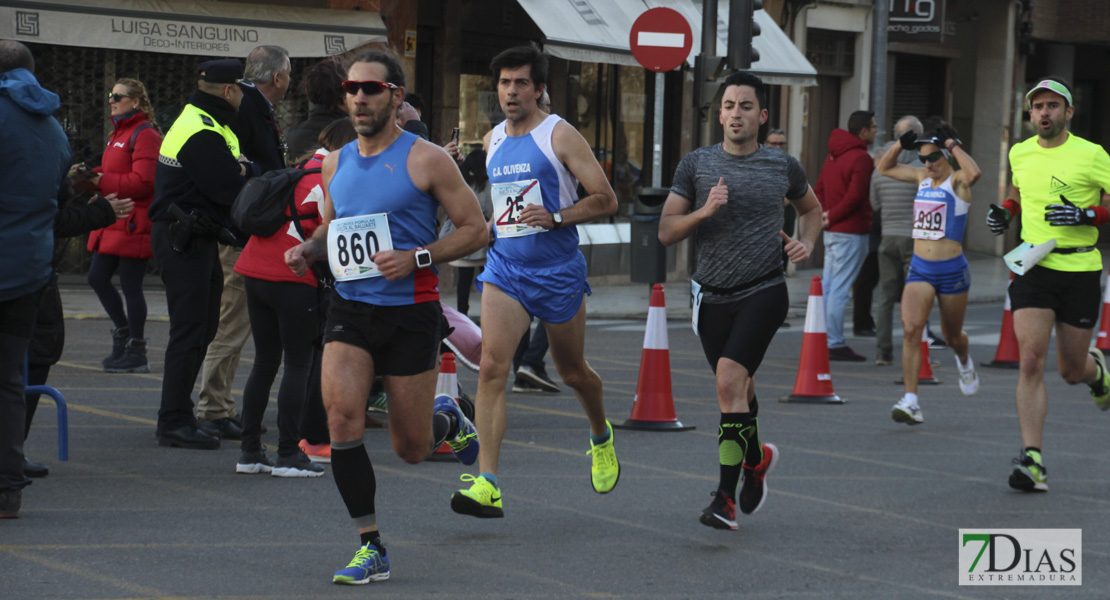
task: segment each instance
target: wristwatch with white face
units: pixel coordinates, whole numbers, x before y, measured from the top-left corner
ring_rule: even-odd
[[[426,268],[432,266],[432,259],[430,251],[422,247],[416,249],[415,256],[416,264],[417,268]]]
[[[563,222],[563,217],[560,212],[553,212],[552,215],[554,223],[553,227],[550,229],[553,231],[558,229],[562,226]]]

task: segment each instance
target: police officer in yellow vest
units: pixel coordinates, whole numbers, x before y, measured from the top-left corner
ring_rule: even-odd
[[[198,91],[189,97],[188,102],[164,138],[155,175],[155,197],[148,212],[153,223],[151,240],[166,292],[170,321],[170,335],[166,350],[162,394],[157,427],[158,445],[197,449],[218,449],[220,440],[197,429],[191,394],[207,348],[217,330],[223,277],[218,255],[218,242],[234,243],[229,227],[229,208],[248,178],[260,173],[259,169],[240,155],[238,140],[228,125],[234,120],[243,95],[237,81],[244,75],[240,60],[227,59],[204,62],[198,68]]]

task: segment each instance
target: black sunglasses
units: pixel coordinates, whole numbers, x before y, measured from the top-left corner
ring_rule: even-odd
[[[399,86],[391,83],[373,80],[359,81],[346,80],[342,82],[341,86],[346,93],[352,95],[356,95],[360,89],[365,95],[370,96],[376,95],[387,89],[391,90],[398,89]]]
[[[112,103],[120,102],[123,98],[130,98],[130,96],[116,93],[109,93],[107,97],[109,102]]]
[[[936,162],[944,158],[944,153],[940,151],[936,151],[927,155],[923,155],[919,154],[918,159],[924,164],[931,162]]]

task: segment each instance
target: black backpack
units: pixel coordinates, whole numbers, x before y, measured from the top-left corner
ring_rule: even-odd
[[[304,175],[321,172],[320,168],[303,169],[291,167],[267,172],[260,176],[249,179],[237,196],[231,208],[231,218],[235,225],[245,233],[263,237],[272,235],[287,222],[294,221],[298,231],[302,230],[299,221],[312,218],[316,215],[302,215],[297,212],[295,196],[296,185]],[[287,207],[289,212],[293,217],[286,216]]]

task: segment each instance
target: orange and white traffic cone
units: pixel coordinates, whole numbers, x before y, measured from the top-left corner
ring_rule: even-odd
[[[918,383],[928,385],[937,385],[941,383],[935,376],[932,369],[929,353],[929,346],[927,334],[927,328],[922,329],[921,352],[921,364],[918,377]]]
[[[929,348],[927,332],[927,328],[923,328],[922,332],[921,347],[921,362],[918,375],[918,385],[937,385],[941,383],[934,375],[929,354]],[[900,385],[904,384],[904,378],[900,378],[893,383]]]
[[[441,355],[441,362],[437,382],[435,396],[446,395],[454,399],[457,398],[458,391],[457,374],[457,370],[454,353],[446,352]],[[448,444],[445,442],[436,449],[433,455],[453,455],[453,452]]]
[[[983,366],[1016,369],[1020,366],[1020,354],[1016,338],[1009,294],[1007,289],[1004,304],[1004,311],[999,342],[994,359],[990,362],[981,363]],[[1102,315],[1102,325],[1098,335],[1098,348],[1103,349],[1110,349],[1110,341],[1107,337],[1107,329],[1110,325],[1107,314],[1110,309],[1106,302],[1110,301],[1110,296],[1105,296]],[[1010,273],[1010,283],[1012,283],[1014,275]],[[1110,285],[1106,290],[1110,293]]]
[[[666,322],[664,289],[660,283],[653,286],[646,326],[638,382],[630,418],[620,424],[613,424],[614,428],[653,431],[678,431],[694,429],[694,426],[684,426],[676,417],[672,392],[669,358],[669,345]]]
[[[1104,295],[1100,327],[1097,336],[1096,347],[1100,350],[1106,351],[1110,350],[1110,280],[1108,280]]]
[[[435,394],[436,396],[443,395],[447,395],[453,398],[457,397],[458,391],[457,370],[454,353],[449,352],[444,352],[441,356],[441,360]]]
[[[821,280],[820,276],[813,276],[808,300],[799,367],[792,395],[780,398],[781,403],[839,404],[846,402],[834,392],[827,345],[827,334]]]

